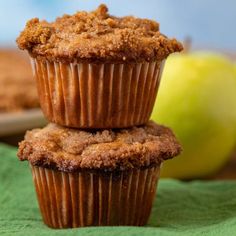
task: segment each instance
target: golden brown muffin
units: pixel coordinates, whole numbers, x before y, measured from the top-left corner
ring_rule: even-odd
[[[29,21],[17,40],[19,48],[27,50],[33,59],[34,70],[38,88],[41,107],[47,119],[51,122],[68,127],[93,129],[122,128],[145,124],[149,120],[155,101],[165,60],[169,54],[182,51],[182,45],[175,39],[170,39],[159,32],[159,24],[152,20],[137,18],[132,16],[122,17],[116,17],[109,14],[106,5],[100,5],[95,11],[89,12],[82,11],[72,15],[65,15],[58,18],[53,22],[40,21],[36,18]]]
[[[18,154],[19,160],[27,160],[30,162],[37,195],[44,222],[49,226],[55,228],[63,228],[89,226],[104,225],[142,225],[146,224],[150,213],[156,190],[157,183],[160,171],[160,164],[165,160],[173,157],[179,154],[181,148],[171,130],[166,127],[158,125],[153,122],[148,122],[145,126],[135,127],[129,129],[113,130],[108,130],[89,132],[73,129],[65,128],[54,124],[50,124],[42,129],[36,129],[27,133],[24,141],[20,143]]]
[[[11,112],[20,111],[32,108],[39,107],[39,104],[35,82],[33,78],[29,62],[27,58],[24,54],[12,49],[0,49],[0,112]]]

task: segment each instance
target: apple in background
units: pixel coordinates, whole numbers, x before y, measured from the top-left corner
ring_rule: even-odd
[[[195,53],[172,55],[166,62],[159,91],[154,109],[152,115],[152,119],[158,123],[171,127],[184,148],[181,155],[164,163],[162,171],[162,177],[170,177],[186,179],[203,177],[214,173],[220,169],[228,159],[235,145],[236,137],[236,78],[233,63],[225,58],[224,56],[208,52],[195,52]]]

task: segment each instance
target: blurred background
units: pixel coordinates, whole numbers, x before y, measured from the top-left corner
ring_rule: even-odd
[[[236,53],[236,32],[233,27],[236,20],[236,0],[223,1],[205,0],[180,0],[176,1],[170,0],[138,0],[132,1],[122,0],[118,1],[112,0],[94,1],[64,0],[9,0],[0,2],[0,130],[0,142],[16,145],[23,137],[25,130],[35,127],[41,127],[46,123],[39,108],[36,89],[27,55],[16,49],[15,39],[23,29],[27,20],[36,17],[50,21],[65,13],[72,14],[79,10],[94,10],[99,4],[104,3],[108,6],[110,13],[117,16],[134,15],[138,17],[154,19],[160,23],[161,32],[171,37],[175,37],[181,41],[191,39],[191,51],[197,51],[201,50],[201,54],[188,56],[183,54],[167,62],[163,77],[163,84],[160,89],[160,94],[157,99],[160,103],[159,108],[157,103],[152,118],[156,121],[170,126],[174,131],[186,150],[175,163],[164,170],[164,176],[184,179],[201,178],[236,178],[235,170],[236,166],[235,150],[236,136],[230,134],[236,132],[236,125],[232,111],[236,111],[236,99],[233,94],[236,90],[232,81],[236,79],[236,68],[234,60]],[[209,81],[207,86],[205,82],[201,86],[203,91],[211,91],[204,93],[196,93],[194,98],[195,103],[191,103],[191,94],[182,102],[180,94],[187,92],[181,89],[185,87],[190,92],[195,80],[200,80],[200,76],[205,81]],[[165,90],[172,91],[171,85],[168,84],[168,79],[176,76],[177,72],[181,75],[176,78],[177,85],[169,100],[165,98]],[[176,100],[183,106],[176,105],[172,113],[166,112],[166,105],[170,111],[171,104]],[[190,119],[192,123],[191,128],[182,127],[179,123],[188,124]],[[205,93],[209,96],[204,98],[204,108],[201,102]],[[216,124],[217,130],[213,132],[212,123]],[[183,71],[187,65],[189,69],[188,74]],[[195,137],[200,140],[204,140],[204,144],[197,140],[189,137]],[[195,130],[204,130],[200,136]],[[219,83],[215,87],[215,77]],[[195,125],[201,122],[204,126]],[[209,151],[216,147],[214,152]],[[215,138],[221,136],[222,140]],[[214,84],[210,89],[209,84]],[[200,150],[196,155],[195,150]],[[174,119],[165,118],[170,116]],[[170,103],[161,102],[164,100]]]
[[[76,0],[39,0],[9,0],[0,2],[0,28],[1,32],[0,41],[1,45],[15,46],[15,40],[20,31],[23,29],[26,21],[31,18],[36,17],[50,21],[65,13],[71,14],[78,10],[92,10],[97,7],[100,3],[104,3],[108,5],[110,12],[115,15],[122,16],[132,14],[139,17],[154,19],[161,23],[161,31],[170,36],[174,36],[181,40],[189,36],[193,39],[193,47],[210,47],[215,49],[232,50],[236,50],[236,31],[234,30],[233,23],[236,22],[236,13],[235,15],[236,3],[234,0],[219,1],[209,0],[180,0],[176,1],[170,0],[140,0],[130,1],[122,0],[118,1],[112,0],[102,0],[104,1],[95,0],[82,1]]]

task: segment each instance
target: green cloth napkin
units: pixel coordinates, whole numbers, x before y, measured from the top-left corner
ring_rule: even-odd
[[[86,236],[91,235],[106,236],[120,235],[118,236],[131,235],[138,235],[147,236],[156,235],[160,236],[173,235],[215,235],[236,235],[236,182],[230,181],[205,182],[197,181],[186,183],[174,180],[160,180],[157,195],[148,225],[144,227],[92,227],[63,230],[54,230],[49,228],[43,224],[38,208],[30,173],[27,162],[19,162],[16,157],[16,149],[5,145],[0,145],[0,235],[20,235],[24,236],[47,235],[81,235]]]

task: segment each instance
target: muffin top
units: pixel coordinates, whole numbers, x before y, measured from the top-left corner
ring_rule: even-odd
[[[33,77],[32,73],[28,59],[28,56],[26,57],[25,53],[20,52],[13,49],[0,49],[0,113],[4,112],[19,112],[23,110],[39,107],[39,103],[35,81]]]
[[[117,62],[132,61],[137,62],[159,60],[166,58],[170,54],[182,50],[182,45],[175,39],[170,39],[160,33],[158,23],[152,20],[136,18],[132,16],[120,17],[115,17],[108,14],[108,8],[102,4],[95,11],[89,12],[82,11],[78,12],[73,15],[64,15],[56,19],[55,22],[50,23],[44,20],[40,22],[37,17],[28,21],[25,28],[17,39],[17,43],[20,49],[26,49],[34,57],[55,61],[93,61]]]
[[[44,129],[35,129],[26,133],[25,138],[19,145],[18,156],[20,160],[27,160],[33,165],[43,166],[69,172],[81,169],[119,170],[123,170],[160,164],[163,160],[171,158],[179,154],[181,150],[181,148],[174,135],[170,129],[150,121],[145,126],[135,127],[127,129],[108,130],[89,132],[64,127],[53,124],[48,124]]]

